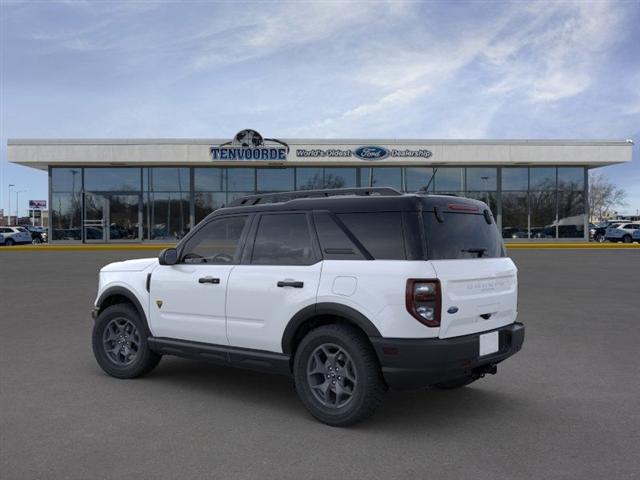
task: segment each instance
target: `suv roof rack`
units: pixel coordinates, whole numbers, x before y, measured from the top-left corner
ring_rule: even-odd
[[[386,187],[376,187],[372,188],[346,188],[306,190],[270,193],[247,196],[236,199],[229,203],[228,207],[243,206],[250,206],[259,204],[280,203],[295,199],[306,198],[324,198],[336,196],[400,196],[403,194],[394,188]]]

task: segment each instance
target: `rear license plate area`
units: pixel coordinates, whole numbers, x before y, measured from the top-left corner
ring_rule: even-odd
[[[499,351],[499,332],[497,331],[479,335],[479,356],[481,357],[495,353]]]

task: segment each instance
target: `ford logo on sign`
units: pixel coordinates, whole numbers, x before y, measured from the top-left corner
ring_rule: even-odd
[[[389,156],[389,152],[386,148],[378,146],[363,146],[358,148],[354,151],[355,155],[360,158],[366,160],[378,160],[383,159]]]

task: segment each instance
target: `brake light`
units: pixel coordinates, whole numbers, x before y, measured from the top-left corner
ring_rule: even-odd
[[[406,287],[406,307],[408,311],[412,316],[425,325],[431,327],[436,327],[440,326],[441,310],[441,293],[439,280],[433,279],[408,279]]]
[[[475,212],[480,211],[478,207],[474,205],[457,203],[455,204],[450,204],[448,205],[448,209],[454,211],[460,211]]]

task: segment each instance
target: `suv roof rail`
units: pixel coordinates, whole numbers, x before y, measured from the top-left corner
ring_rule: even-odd
[[[323,198],[335,196],[345,196],[349,195],[358,196],[400,196],[403,194],[394,188],[386,187],[375,187],[371,188],[346,188],[306,190],[270,193],[247,196],[236,199],[229,203],[228,207],[243,206],[250,206],[259,204],[280,203],[295,199],[306,198]]]

